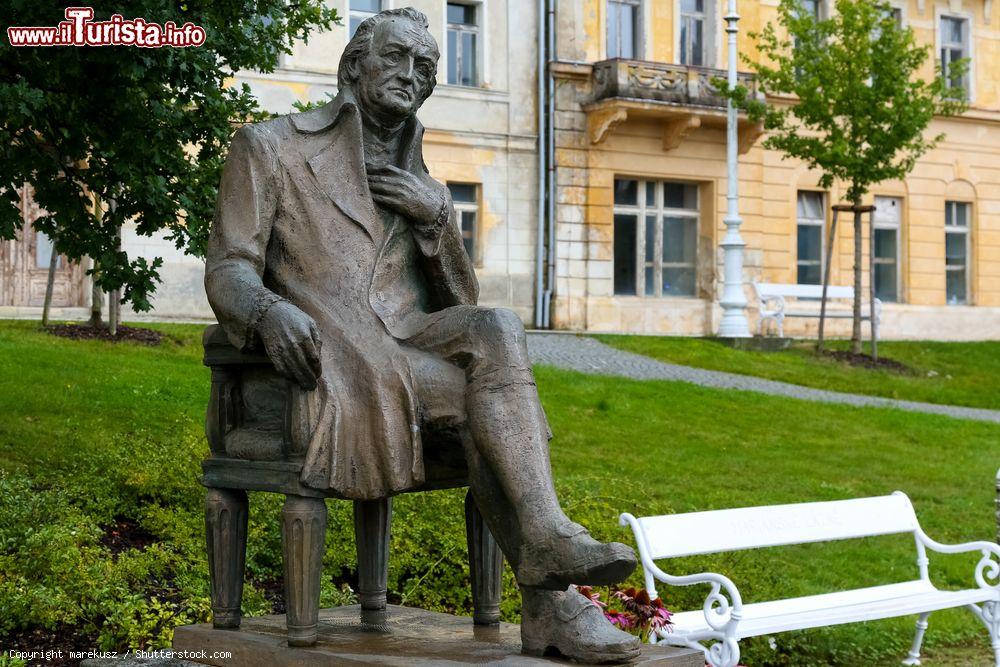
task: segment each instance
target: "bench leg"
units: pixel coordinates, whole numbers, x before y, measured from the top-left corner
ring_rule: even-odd
[[[984,602],[982,606],[983,618],[987,625],[991,642],[991,646],[994,652],[995,666],[1000,667],[1000,602]]]
[[[206,495],[205,507],[206,537],[210,578],[211,600],[214,627],[218,629],[238,629],[241,621],[241,603],[244,580],[248,517],[248,500],[246,491],[214,488],[208,488]]]
[[[1000,602],[994,601],[985,601],[981,606],[974,604],[969,604],[968,607],[984,624],[988,630],[992,650],[993,648],[995,663],[996,667],[1000,667]]]
[[[486,525],[470,491],[465,500],[466,529],[469,557],[473,604],[474,610],[473,618],[476,625],[498,625],[500,620],[500,602],[502,591],[503,554]]]
[[[287,614],[286,618],[288,642],[289,646],[311,646],[316,643],[317,637],[320,586],[327,520],[327,508],[323,498],[287,495],[282,512],[282,540]]]
[[[354,501],[354,525],[358,565],[359,588],[358,592],[361,609],[361,621],[363,625],[382,629],[388,622],[387,607],[387,586],[389,546],[392,510],[391,498],[369,501]]]
[[[927,618],[930,612],[921,614],[916,622],[916,632],[912,646],[906,658],[902,661],[902,665],[917,666],[921,664],[920,655],[920,651],[925,632],[928,626]]]

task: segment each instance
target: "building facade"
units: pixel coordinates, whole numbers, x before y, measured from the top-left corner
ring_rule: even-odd
[[[727,62],[722,0],[335,0],[344,23],[295,47],[272,74],[239,73],[268,111],[289,113],[296,102],[322,102],[336,93],[338,58],[358,22],[380,10],[411,4],[425,13],[441,50],[437,90],[419,113],[426,130],[425,159],[432,175],[449,186],[482,287],[482,304],[512,308],[529,324],[571,330],[695,335],[715,335],[721,315],[723,223],[726,185],[725,104],[711,83]],[[958,118],[936,120],[927,133],[947,135],[903,181],[878,184],[865,203],[875,203],[875,282],[883,307],[881,334],[886,338],[1000,339],[1000,15],[989,0],[898,0],[893,12],[942,63],[969,57],[970,110]],[[745,283],[751,329],[757,324],[753,282],[816,284],[821,280],[833,205],[842,202],[844,187],[818,188],[819,174],[762,146],[762,128],[739,119],[739,170]],[[211,317],[201,284],[203,265],[160,241],[125,231],[123,242],[129,253],[166,257],[154,305],[157,317]],[[11,244],[0,257],[2,308],[16,292],[36,306],[45,239],[34,240],[19,251]],[[778,0],[739,0],[739,50],[756,57],[751,33],[776,18]],[[830,284],[852,284],[853,236],[849,220],[841,220],[834,240]],[[81,272],[63,268],[56,296],[68,305],[85,305],[89,296]],[[817,320],[787,319],[786,335],[813,335]],[[805,8],[820,17],[831,11],[832,0],[804,0]],[[10,256],[20,261],[22,286],[14,290]],[[849,334],[850,320],[829,323],[831,335]],[[867,287],[869,241],[865,224],[864,280]],[[934,76],[934,62],[928,61],[921,76]],[[753,73],[741,73],[742,82],[753,86]]]
[[[725,102],[712,87],[712,77],[725,76],[724,0],[582,0],[557,3],[556,60],[549,68],[554,80],[554,131],[556,260],[551,313],[554,327],[567,329],[696,335],[715,334],[721,314],[723,221],[726,189]],[[927,134],[945,133],[946,139],[924,157],[905,181],[878,184],[865,203],[875,203],[875,276],[877,293],[884,304],[881,334],[893,338],[1000,338],[1000,17],[989,0],[915,1],[896,5],[893,14],[944,62],[970,57],[970,110],[961,117],[935,120]],[[761,146],[762,130],[741,118],[739,128],[740,229],[746,245],[744,273],[752,329],[756,322],[753,282],[819,284],[833,203],[843,203],[841,185],[822,191],[818,174]],[[777,0],[739,0],[739,51],[757,57],[749,33],[776,19]],[[836,286],[852,284],[853,238],[850,221],[841,219],[834,243],[830,282]],[[816,320],[787,319],[786,335],[809,335],[815,331]],[[822,17],[833,8],[821,0],[806,0],[804,7]],[[849,333],[850,320],[830,323],[835,335]],[[867,225],[863,249],[867,293],[869,243]],[[928,61],[921,76],[934,76],[933,61]],[[752,87],[752,73],[740,77]]]

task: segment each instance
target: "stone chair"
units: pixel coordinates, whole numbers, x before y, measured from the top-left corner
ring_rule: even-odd
[[[289,646],[310,646],[316,643],[321,573],[327,521],[326,494],[300,484],[301,454],[292,451],[290,433],[290,403],[286,380],[278,375],[264,353],[244,353],[231,346],[221,326],[209,326],[204,335],[204,363],[212,369],[212,383],[205,427],[211,453],[203,463],[203,484],[206,488],[206,531],[214,628],[237,629],[239,625],[247,540],[248,490],[285,494],[282,516],[283,560]],[[368,501],[353,501],[361,618],[364,626],[384,629],[387,623],[387,577],[392,498]],[[464,502],[475,622],[478,626],[498,624],[503,558],[470,493]],[[466,465],[459,446],[442,447],[449,435],[444,433],[424,438],[426,483],[405,492],[468,487]]]

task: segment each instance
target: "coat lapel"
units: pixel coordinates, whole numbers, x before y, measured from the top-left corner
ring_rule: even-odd
[[[291,116],[292,123],[300,133],[322,135],[322,148],[307,160],[308,167],[318,186],[344,214],[361,226],[377,246],[383,237],[383,230],[368,187],[363,150],[360,112],[350,90],[345,88],[328,104],[313,110]],[[421,178],[428,178],[422,155],[423,126],[414,118],[406,123],[402,144],[402,167]]]
[[[306,162],[319,187],[343,213],[364,228],[370,238],[377,244],[382,235],[367,182],[367,177],[364,164],[360,120],[357,108],[352,105],[343,107],[336,123],[324,135],[324,146]]]

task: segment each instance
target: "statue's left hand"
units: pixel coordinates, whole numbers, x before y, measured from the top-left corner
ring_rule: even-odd
[[[442,213],[448,205],[446,190],[440,185],[420,178],[408,171],[390,165],[382,168],[371,168],[368,173],[368,183],[374,201],[410,219],[425,231],[440,232],[432,228],[438,225],[443,217]]]

